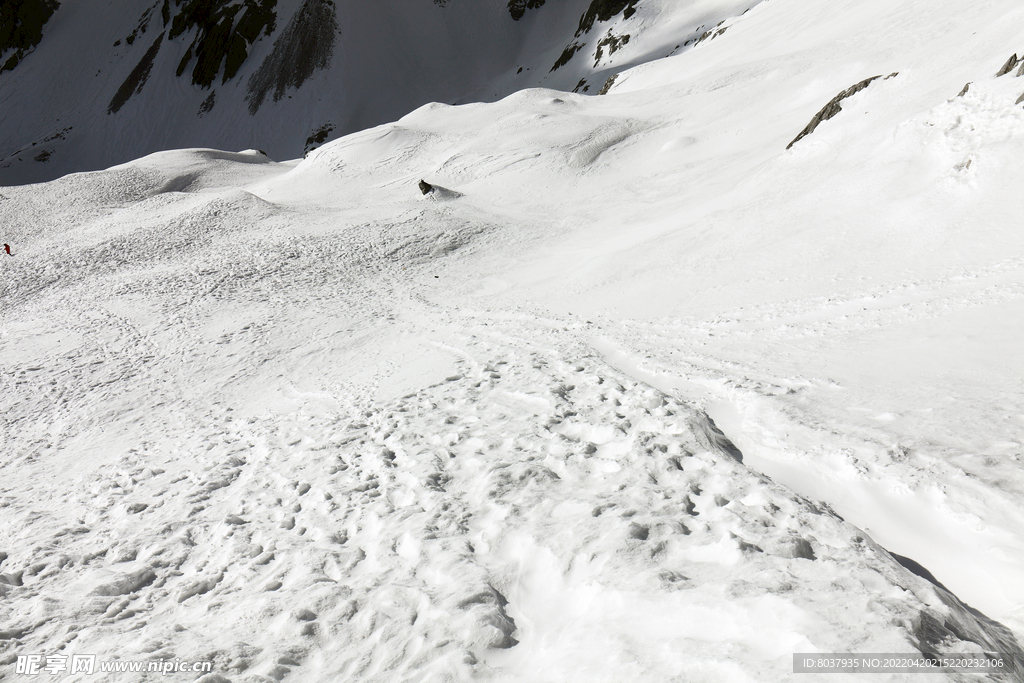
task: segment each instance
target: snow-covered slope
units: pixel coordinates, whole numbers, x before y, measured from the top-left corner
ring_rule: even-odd
[[[625,21],[643,21],[651,43],[680,51],[653,61],[639,38],[620,50],[639,65],[621,72],[601,97],[535,87],[489,103],[424,106],[398,120],[328,142],[299,161],[275,162],[259,151],[178,150],[37,185],[0,188],[0,219],[14,256],[2,258],[0,528],[0,672],[14,671],[19,653],[97,654],[101,660],[213,661],[206,680],[792,681],[794,652],[1003,652],[1017,668],[1000,679],[1024,681],[1024,471],[1022,205],[1024,121],[1018,65],[997,76],[1019,45],[1024,10],[1017,2],[769,0],[689,39],[722,6],[646,1]],[[917,680],[916,674],[860,674],[851,680]],[[551,52],[557,60],[579,27],[577,18]],[[817,128],[789,146],[815,117]]]
[[[294,158],[329,139],[395,119],[428,102],[493,101],[512,92],[536,85],[595,93],[610,75],[626,67],[665,55],[682,41],[694,41],[709,27],[756,4],[757,0],[726,0],[668,5],[612,0],[565,0],[527,4],[497,0],[391,0],[382,3],[365,0],[151,0],[56,2],[50,0],[20,0],[14,4],[45,17],[42,8],[56,8],[27,49],[0,35],[0,58],[13,64],[0,74],[0,185],[50,180],[70,172],[100,169],[162,149],[210,146],[225,149],[261,149],[276,159]]]

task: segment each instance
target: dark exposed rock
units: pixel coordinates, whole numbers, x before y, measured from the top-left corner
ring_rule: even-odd
[[[216,91],[211,91],[210,95],[206,98],[200,106],[198,112],[198,116],[201,118],[205,114],[209,112],[214,107],[216,95]]]
[[[420,180],[418,186],[423,196],[427,197],[433,201],[447,201],[456,200],[464,195],[459,192],[434,183],[429,183],[424,180]],[[456,250],[465,244],[465,240],[458,236],[439,235],[435,244],[430,250],[432,257],[446,254]],[[540,476],[534,472],[523,476]],[[542,474],[546,475],[549,471],[545,470]],[[551,475],[557,477],[552,471]]]
[[[971,84],[969,81],[958,94],[957,97],[961,97],[968,93]]]
[[[1019,104],[1022,102],[1024,102],[1024,94],[1023,94],[1016,100],[1015,104]]]
[[[1021,64],[1020,67],[1015,75],[1017,77],[1021,77],[1024,73],[1024,60],[1021,60]]]
[[[635,7],[640,0],[594,0],[581,18],[576,36],[590,31],[595,21],[606,22],[621,12],[626,20],[636,12]]]
[[[154,60],[159,50],[165,34],[162,32],[143,56],[140,61],[119,88],[112,99],[108,107],[108,114],[117,113],[130,98],[141,91],[150,75]]]
[[[518,21],[525,14],[526,10],[539,8],[544,5],[545,0],[508,0],[508,9],[512,19]]]
[[[1006,677],[999,680],[1020,681],[1024,671],[1024,653],[1010,630],[1005,626],[962,602],[954,595],[939,586],[936,593],[946,608],[941,611],[924,610],[913,620],[912,633],[916,641],[915,646],[923,653],[940,653],[952,639],[975,643],[980,651],[1001,653]]]
[[[598,91],[597,95],[604,95],[608,93],[611,88],[614,84],[619,74],[615,74],[608,78],[602,88]]]
[[[620,36],[614,36],[610,30],[606,37],[601,40],[597,45],[596,49],[594,66],[596,67],[602,58],[604,47],[608,48],[609,55],[613,54],[624,45],[628,44],[631,37],[627,34]]]
[[[840,105],[841,101],[866,88],[875,80],[882,77],[879,75],[864,80],[845,90],[840,93],[812,118],[808,125],[787,145],[786,149],[790,149],[794,144],[804,137],[812,133],[821,122],[832,118],[838,114],[842,109]]]
[[[924,610],[915,617],[912,627],[916,647],[923,653],[941,652],[944,646],[954,639],[966,642],[972,642],[979,646],[979,651],[1002,653],[1007,676],[1006,680],[1021,681],[1024,674],[1024,652],[1010,629],[963,602],[951,592],[927,569],[913,559],[886,551],[904,569],[932,584],[936,595],[942,603],[938,611]]]
[[[177,73],[180,77],[194,57],[196,62],[192,72],[192,83],[204,87],[210,87],[223,66],[222,83],[234,77],[248,55],[248,47],[260,37],[261,33],[266,36],[270,36],[276,25],[275,0],[185,0],[180,11],[173,19],[168,37],[173,39],[187,31],[196,29],[196,35],[178,66]]]
[[[43,27],[61,4],[55,0],[4,0],[0,5],[0,56],[12,49],[13,53],[0,66],[0,73],[14,69],[26,55],[32,51],[41,41]]]
[[[21,160],[18,155],[29,151],[33,147],[57,140],[67,140],[66,134],[74,128],[69,126],[61,130],[45,137],[39,140],[33,141],[30,146],[24,147],[8,155],[7,159],[17,157]],[[43,150],[36,154],[33,159],[38,162],[45,162],[49,160],[55,151],[53,148],[49,150]],[[6,556],[0,553],[0,562]],[[5,199],[1,195],[0,200]]]
[[[996,76],[999,77],[1005,75],[1015,67],[1019,61],[1016,53],[1014,53],[997,73]]]
[[[550,70],[551,73],[568,63],[575,53],[583,47],[575,42],[568,46],[567,46]]]
[[[576,93],[585,92],[589,91],[589,86],[586,82],[586,78],[582,78],[577,84],[574,88],[572,92]]]
[[[930,571],[911,558],[894,553],[890,551],[889,553],[899,564],[912,573],[945,590],[948,590]]]
[[[153,5],[145,10],[141,16],[135,29],[125,38],[125,42],[129,45],[133,45],[138,36],[145,33],[152,18],[156,5]],[[114,45],[118,45],[122,42],[118,40]],[[164,21],[165,27],[168,21]]]
[[[607,21],[620,13],[627,19],[636,12],[635,7],[640,0],[594,0],[582,17],[575,35],[577,39],[582,35],[589,32],[593,26],[595,21]],[[575,53],[584,47],[575,40],[564,51],[550,70],[552,72],[568,63]],[[627,36],[620,44],[624,44],[629,41]],[[600,59],[600,51],[597,58]]]
[[[334,126],[329,123],[325,123],[315,131],[306,139],[304,147],[304,154],[307,154],[314,149],[327,140],[330,133],[334,130]]]
[[[329,0],[306,0],[274,43],[273,49],[250,79],[247,86],[247,98],[250,114],[255,115],[267,94],[273,91],[274,102],[280,100],[288,88],[299,88],[318,69],[328,68],[332,56],[337,27],[334,3]]]
[[[725,33],[729,27],[720,27],[724,20],[714,28],[706,31],[695,41],[698,45],[706,40],[711,40]]]

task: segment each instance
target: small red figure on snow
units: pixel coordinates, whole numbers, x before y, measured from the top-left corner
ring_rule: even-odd
[[[4,246],[4,248],[7,254],[13,256],[11,249],[9,245],[5,243]]]

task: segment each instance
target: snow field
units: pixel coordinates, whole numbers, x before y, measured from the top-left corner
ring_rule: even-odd
[[[293,412],[287,417],[237,419],[226,405],[176,443],[150,442],[80,477],[71,490],[57,491],[53,477],[25,475],[50,510],[44,517],[8,492],[6,509],[16,526],[32,523],[34,549],[6,544],[11,559],[31,555],[35,564],[18,572],[19,586],[5,586],[9,621],[21,642],[38,650],[69,649],[112,655],[213,660],[220,675],[377,680],[429,680],[486,677],[514,680],[621,680],[623,676],[707,680],[726,674],[740,680],[786,680],[793,651],[834,650],[853,642],[873,651],[899,651],[913,642],[921,611],[945,608],[927,583],[909,574],[829,511],[789,493],[713,448],[705,415],[588,357],[569,365],[536,340],[553,341],[544,321],[519,320],[520,336],[510,336],[484,317],[462,320],[448,346],[459,350],[457,373],[430,388],[342,417]],[[18,465],[43,474],[54,464],[39,457]]]
[[[213,659],[218,677],[234,680],[789,680],[793,652],[1005,651],[1020,657],[1022,542],[1021,270],[1018,79],[993,75],[1014,47],[1015,2],[832,4],[771,0],[729,23],[728,31],[681,54],[625,72],[600,99],[536,88],[488,105],[427,105],[397,121],[330,142],[301,161],[275,163],[257,152],[175,151],[41,185],[0,189],[0,215],[17,255],[3,260],[0,490],[6,523],[0,530],[0,666],[29,651]],[[864,77],[900,71],[845,100],[842,112],[785,152],[785,146],[825,102]],[[902,567],[889,552],[921,565],[943,588]],[[420,196],[420,178],[440,189]]]

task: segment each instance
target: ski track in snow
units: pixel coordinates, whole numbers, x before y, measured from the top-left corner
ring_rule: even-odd
[[[905,650],[927,607],[943,605],[930,585],[902,570],[859,532],[814,502],[795,496],[715,448],[703,412],[614,370],[578,344],[578,331],[525,313],[505,319],[469,313],[446,324],[442,347],[455,358],[453,374],[435,385],[399,398],[327,415],[300,410],[272,417],[240,419],[225,405],[177,432],[167,421],[173,409],[149,417],[179,438],[159,437],[87,467],[38,454],[13,463],[33,490],[3,490],[7,528],[33,531],[6,536],[4,548],[18,572],[5,587],[5,633],[30,651],[92,652],[119,658],[204,659],[223,675],[373,680],[622,680],[626,679],[785,680],[792,651],[842,649],[852,643],[871,651]],[[841,592],[843,605],[873,604],[869,621],[852,623],[842,610],[820,609]],[[651,648],[686,651],[686,658],[645,658]],[[92,378],[94,392],[107,375]]]
[[[988,376],[970,377],[978,361],[958,354],[958,340],[938,337],[935,343],[949,345],[950,367],[961,364],[964,381],[945,396],[946,409],[924,408],[935,381],[914,369],[865,395],[846,386],[846,370],[863,375],[871,357],[856,357],[865,337],[871,341],[872,353],[888,351],[906,355],[905,336],[890,331],[989,307],[1018,310],[1024,297],[1024,279],[1017,258],[974,272],[960,272],[940,280],[897,283],[887,291],[866,291],[851,297],[786,302],[708,320],[669,320],[628,323],[614,335],[605,330],[594,342],[614,365],[664,390],[702,399],[704,407],[747,454],[750,464],[795,489],[827,500],[893,551],[904,553],[936,569],[938,576],[960,596],[992,615],[1014,619],[1007,607],[1024,601],[1015,578],[1024,570],[1024,549],[1016,533],[1024,519],[1021,486],[1015,474],[1020,465],[1019,416],[1024,409],[1010,374],[1006,383]],[[881,402],[902,408],[896,413],[870,409]],[[928,353],[927,340],[913,345]],[[816,370],[841,377],[807,374]],[[811,359],[824,353],[829,363]]]

